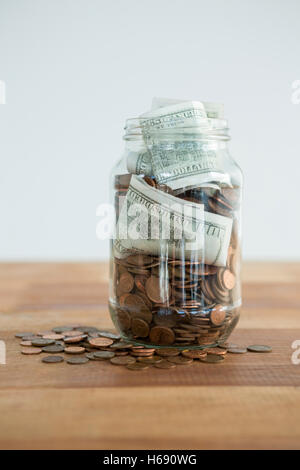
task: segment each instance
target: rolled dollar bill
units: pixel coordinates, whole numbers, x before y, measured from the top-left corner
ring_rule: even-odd
[[[191,127],[200,126],[204,128],[208,127],[209,125],[206,112],[203,103],[196,101],[191,101],[174,104],[159,108],[143,114],[140,117],[140,122],[144,135],[153,129],[161,129],[159,130],[185,127]]]
[[[157,189],[149,185],[139,176],[133,175],[122,208],[118,221],[114,243],[114,250],[115,256],[121,258],[133,251],[137,253],[159,255],[163,257],[188,258],[198,259],[207,264],[218,266],[225,266],[232,228],[232,219],[205,211],[203,205],[185,201]]]
[[[181,189],[185,190],[189,188],[196,187],[202,184],[210,182],[216,182],[230,185],[230,177],[224,171],[221,163],[222,155],[218,148],[217,142],[191,141],[178,142],[176,141],[160,141],[159,139],[153,138],[152,142],[149,142],[149,150],[151,155],[152,171],[157,183],[167,185],[179,193]]]
[[[149,152],[145,146],[144,150],[136,151],[137,152],[132,151],[128,152],[127,157],[127,168],[128,172],[134,174],[138,174],[136,175],[142,174],[146,176],[152,176],[153,174],[152,164],[151,160],[151,156]]]

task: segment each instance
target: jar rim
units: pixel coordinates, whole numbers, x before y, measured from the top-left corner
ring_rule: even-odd
[[[153,127],[149,131],[147,128],[147,134],[160,139],[166,140],[179,138],[183,140],[196,140],[209,139],[226,141],[230,140],[228,122],[224,119],[207,118],[207,126],[196,125],[194,126],[185,126],[161,129]],[[124,140],[138,140],[144,138],[143,129],[141,123],[141,119],[144,122],[152,118],[146,118],[130,118],[126,119],[124,129],[125,133],[123,137]]]

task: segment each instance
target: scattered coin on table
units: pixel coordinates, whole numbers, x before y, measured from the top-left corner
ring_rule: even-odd
[[[33,346],[41,347],[48,346],[55,344],[55,341],[50,339],[46,339],[41,338],[37,339],[34,339],[31,341]]]
[[[85,352],[85,348],[80,346],[67,346],[64,350],[65,353],[70,354],[81,354]]]
[[[42,339],[55,340],[60,340],[64,339],[64,335],[63,334],[53,333],[51,334],[43,335]]]
[[[25,355],[33,355],[40,354],[42,351],[42,349],[35,347],[26,347],[21,349],[21,353]]]
[[[99,347],[104,347],[109,346],[113,344],[113,340],[109,338],[100,337],[98,338],[93,338],[89,339],[89,344],[94,347],[98,348]]]
[[[20,342],[20,346],[25,347],[30,347],[32,346],[32,342],[27,340],[24,340]]]
[[[149,368],[149,365],[144,363],[136,362],[134,363],[130,363],[126,365],[126,368],[130,370],[137,370],[139,371],[144,370]]]
[[[236,346],[234,347],[230,347],[227,351],[229,352],[227,353],[238,354],[242,354],[247,353],[247,348],[243,347]]]
[[[210,363],[216,363],[223,362],[225,360],[224,356],[211,354],[209,354],[205,357],[200,359],[201,362]]]
[[[64,361],[64,358],[62,356],[58,356],[50,355],[52,356],[47,356],[43,358],[42,357],[42,362],[47,363],[59,363]]]
[[[84,364],[90,361],[89,360],[87,357],[79,357],[76,356],[68,358],[66,362],[69,364],[80,365]]]
[[[261,353],[272,352],[272,348],[270,346],[264,345],[251,345],[247,347],[248,351],[253,352],[257,352]]]
[[[114,352],[106,351],[99,351],[94,353],[94,358],[97,359],[102,359],[102,360],[114,358],[115,354]]]
[[[27,337],[30,336],[34,336],[34,333],[26,332],[22,333],[19,333],[15,334],[15,337],[17,338],[24,339],[27,335]]]
[[[48,353],[59,353],[64,351],[64,346],[55,344],[53,345],[46,346],[42,348],[42,351]]]
[[[134,358],[130,356],[120,356],[118,357],[114,357],[110,359],[110,362],[115,365],[127,365],[127,364],[136,362],[135,358]]]
[[[155,367],[161,369],[171,369],[176,367],[176,365],[175,364],[170,362],[166,360],[163,360],[163,361],[155,363],[154,366]]]
[[[82,326],[76,324],[57,327],[37,333],[16,333],[15,337],[22,340],[20,343],[22,355],[37,355],[43,353],[51,354],[41,359],[43,363],[59,363],[65,360],[68,364],[79,365],[87,364],[89,361],[94,362],[93,368],[96,361],[107,364],[122,366],[132,371],[141,371],[154,368],[163,369],[173,369],[177,366],[187,366],[199,364],[195,367],[201,367],[200,363],[218,364],[225,361],[227,353],[236,354],[244,354],[248,352],[271,353],[272,347],[265,345],[255,345],[246,346],[228,342],[224,342],[215,347],[209,347],[212,340],[208,339],[208,348],[196,349],[181,348],[167,347],[157,348],[143,345],[133,344],[122,339],[118,333],[102,330],[92,326]],[[174,331],[169,327],[173,323],[169,317],[167,326],[156,325],[151,329],[155,331],[153,335],[159,337],[165,347]],[[180,329],[176,329],[176,333],[181,334],[183,339],[189,338],[191,325],[182,325]],[[148,329],[146,320],[139,318],[135,325],[140,335],[143,329]],[[233,283],[233,279],[229,274],[223,273],[222,282]],[[153,289],[156,282],[152,281],[149,288]],[[217,313],[213,321],[218,322]],[[205,321],[201,327],[205,331]],[[57,355],[57,353],[63,353],[67,356]],[[126,282],[131,282],[127,275]],[[216,310],[219,315],[219,310],[216,305]]]

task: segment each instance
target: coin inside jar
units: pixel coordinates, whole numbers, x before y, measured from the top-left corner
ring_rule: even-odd
[[[133,318],[131,327],[132,331],[133,334],[138,337],[147,337],[149,333],[149,328],[148,323],[143,320],[139,318]]]
[[[167,294],[163,296],[161,291],[160,282],[160,278],[155,276],[151,276],[151,277],[147,279],[145,289],[146,287],[146,293],[150,300],[156,303],[158,303],[165,302]]]
[[[174,343],[175,339],[175,335],[172,329],[165,327],[159,326],[155,326],[151,329],[150,334],[150,340],[153,344],[166,345],[171,345]]]

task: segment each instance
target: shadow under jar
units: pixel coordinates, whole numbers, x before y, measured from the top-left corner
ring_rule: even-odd
[[[242,172],[229,155],[227,121],[218,119],[208,119],[209,127],[191,126],[172,129],[158,129],[146,125],[139,119],[131,119],[126,121],[125,134],[126,147],[123,157],[113,170],[113,198],[116,215],[116,232],[111,243],[110,286],[109,308],[114,324],[124,339],[138,345],[187,349],[212,347],[225,342],[238,322],[241,304],[240,267],[241,257],[240,241],[241,237],[240,223]]]

